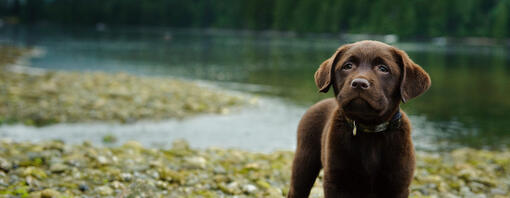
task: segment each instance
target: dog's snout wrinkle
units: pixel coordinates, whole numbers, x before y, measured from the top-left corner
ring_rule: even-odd
[[[358,88],[362,89],[366,89],[370,88],[370,82],[368,80],[361,78],[358,78],[354,79],[351,83],[351,88],[355,88],[354,89]]]

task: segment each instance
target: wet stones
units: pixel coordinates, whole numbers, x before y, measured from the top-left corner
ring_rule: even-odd
[[[34,197],[138,197],[285,197],[288,190],[293,152],[281,151],[263,154],[231,149],[212,148],[208,149],[193,149],[184,141],[176,141],[172,149],[147,149],[136,141],[127,142],[121,147],[96,147],[87,143],[76,145],[67,145],[57,141],[35,143],[4,141],[0,140],[0,159],[7,162],[9,171],[0,170],[0,196],[13,197],[23,197],[27,195]],[[437,153],[417,152],[417,167],[415,176],[411,186],[411,197],[446,197],[450,198],[473,197],[501,198],[510,196],[510,163],[504,159],[510,158],[510,151],[506,150],[501,151],[469,150],[459,149],[451,152]],[[311,197],[323,197],[322,176],[320,175],[311,191]],[[22,161],[27,161],[16,168],[12,165]]]
[[[194,83],[169,78],[141,77],[130,75],[125,73],[111,74],[98,72],[94,73],[60,72],[45,72],[35,75],[28,72],[11,72],[6,65],[14,63],[11,59],[20,58],[24,53],[16,53],[8,60],[0,60],[0,104],[6,104],[0,111],[0,124],[17,123],[40,126],[63,122],[108,121],[126,123],[142,120],[157,120],[173,118],[181,118],[203,113],[215,113],[222,114],[228,112],[230,108],[244,104],[249,100],[213,88],[200,86]],[[104,137],[104,142],[115,142],[114,136]],[[0,46],[0,57],[5,49]]]
[[[62,163],[54,163],[56,164],[52,164],[49,169],[52,173],[62,173],[67,170],[68,170],[68,166]]]
[[[80,184],[78,187],[78,189],[82,192],[88,191],[89,190],[89,186],[86,184]]]
[[[42,191],[41,190],[40,197],[43,198],[55,198],[60,197],[60,193],[58,191],[51,189],[46,189]]]
[[[9,171],[12,167],[11,163],[5,159],[4,159],[0,157],[0,170],[5,172],[9,172]]]
[[[105,186],[100,186],[96,188],[96,193],[99,195],[104,196],[108,196],[113,194],[114,192],[114,190],[108,186],[104,185]]]

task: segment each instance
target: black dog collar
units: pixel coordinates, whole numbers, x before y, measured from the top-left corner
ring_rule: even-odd
[[[390,121],[386,122],[376,125],[365,125],[357,123],[355,122],[357,121],[352,120],[345,116],[345,119],[348,125],[353,128],[353,135],[356,136],[358,130],[362,132],[369,133],[376,133],[383,132],[389,129],[390,128],[399,128],[401,124],[401,120],[402,116],[399,110],[398,112],[394,115]]]

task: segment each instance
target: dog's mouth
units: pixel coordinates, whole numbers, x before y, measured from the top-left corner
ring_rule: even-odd
[[[378,111],[376,110],[365,100],[359,97],[354,99],[353,99],[345,104],[344,106],[344,110],[350,112],[360,114],[373,114]]]
[[[341,105],[344,111],[348,112],[350,114],[355,114],[361,116],[376,116],[383,112],[385,108],[384,109],[384,104],[382,104],[382,100],[375,100],[374,97],[369,97],[368,99],[364,96],[360,94],[356,96],[352,96],[351,98],[343,98]]]

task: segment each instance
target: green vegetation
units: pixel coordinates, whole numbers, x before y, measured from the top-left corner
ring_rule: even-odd
[[[36,143],[19,143],[0,140],[0,191],[0,195],[27,197],[74,197],[87,196],[142,197],[220,197],[227,196],[256,197],[284,197],[288,190],[293,153],[288,151],[279,151],[266,154],[249,152],[230,149],[211,148],[203,150],[192,149],[185,141],[175,141],[171,149],[146,149],[139,142],[130,141],[119,147],[96,147],[86,142],[80,145],[69,145],[59,141]],[[417,170],[411,186],[411,197],[488,197],[501,198],[510,196],[510,151],[493,151],[466,149],[459,149],[448,153],[435,154],[419,152],[417,156]],[[312,190],[312,197],[322,197],[321,175]]]
[[[2,60],[0,68],[0,115],[0,124],[5,123],[21,122],[25,124],[38,126],[61,122],[107,121],[130,122],[147,119],[156,120],[170,118],[180,118],[201,113],[227,113],[230,107],[242,104],[244,100],[238,96],[233,96],[214,89],[207,88],[191,83],[173,79],[163,78],[139,77],[122,73],[117,74],[95,73],[55,72],[30,73],[14,71],[5,65],[11,63],[25,53],[14,47],[0,47],[0,54],[9,57]]]
[[[369,1],[327,0],[323,1],[305,0],[221,0],[217,1],[209,0],[196,1],[182,0],[153,0],[149,1],[137,0],[33,0],[27,1],[15,0],[0,3],[0,15],[18,18],[27,23],[41,21],[48,21],[67,24],[95,24],[100,22],[110,24],[149,25],[162,25],[174,27],[224,28],[266,30],[272,29],[276,30],[306,32],[330,32],[392,34],[423,37],[438,36],[481,36],[502,38],[509,36],[510,23],[508,19],[510,8],[510,0],[455,0],[451,1],[435,0],[389,0]]]

